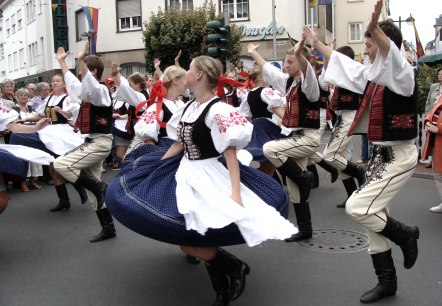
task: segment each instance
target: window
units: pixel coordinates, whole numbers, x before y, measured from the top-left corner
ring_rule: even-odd
[[[19,62],[18,53],[17,51],[13,53],[13,64],[14,70],[18,70],[19,66]]]
[[[10,35],[10,19],[6,19],[5,25],[6,31],[6,37],[9,37]]]
[[[17,11],[17,24],[18,30],[22,28],[22,11],[21,9]]]
[[[19,62],[20,68],[24,68],[26,64],[24,56],[24,50],[23,48],[19,50]]]
[[[3,30],[3,18],[0,18],[0,34]]]
[[[2,42],[0,45],[0,60],[4,60],[4,45]]]
[[[16,19],[15,14],[11,16],[11,27],[12,33],[13,35],[16,31]]]
[[[140,0],[117,0],[118,29],[120,31],[137,30],[142,28],[141,11],[141,4]]]
[[[193,11],[193,0],[166,0],[166,9],[181,9],[185,11]]]
[[[222,7],[222,11],[228,13],[228,15],[232,21],[247,20],[249,19],[249,1],[247,0],[223,0],[221,1]]]
[[[12,72],[13,70],[13,65],[12,56],[10,53],[8,56],[8,68],[9,72]]]
[[[361,42],[362,40],[362,23],[349,23],[349,42]]]
[[[330,4],[326,5],[326,29],[331,32],[333,32],[333,4]]]
[[[28,23],[34,20],[35,18],[35,9],[36,5],[35,4],[35,0],[31,0],[26,2],[26,13],[27,21]]]
[[[28,65],[31,66],[36,64],[37,48],[37,42],[34,42],[28,45]]]
[[[128,78],[127,77],[136,72],[138,72],[144,75],[146,71],[146,68],[144,64],[140,63],[130,63],[132,64],[127,64],[121,65],[121,73],[124,77]]]
[[[88,31],[88,25],[85,13],[84,14],[83,10],[80,10],[75,13],[76,29],[76,41],[80,41],[81,39],[81,34],[82,34]]]

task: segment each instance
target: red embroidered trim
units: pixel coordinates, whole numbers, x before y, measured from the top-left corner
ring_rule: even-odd
[[[306,113],[306,119],[317,120],[318,120],[320,116],[320,112],[316,110],[308,110]]]
[[[286,97],[287,105],[282,122],[282,124],[286,127],[290,128],[299,126],[299,108],[298,87],[300,85],[297,85],[291,89]]]
[[[214,117],[220,133],[225,133],[229,127],[236,126],[240,126],[238,125],[244,126],[248,121],[244,116],[239,113],[239,111],[232,111],[234,112],[230,112],[229,117],[227,117],[221,114],[216,114]]]
[[[370,141],[383,140],[383,120],[384,116],[383,103],[383,98],[384,86],[378,86],[373,98],[370,110],[369,119],[368,138]]]
[[[11,109],[1,104],[0,105],[0,112],[4,113],[8,113],[12,110]]]

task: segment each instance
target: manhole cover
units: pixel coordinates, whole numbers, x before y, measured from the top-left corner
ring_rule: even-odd
[[[317,229],[313,231],[313,235],[311,239],[306,240],[298,242],[298,244],[309,249],[322,252],[335,253],[343,253],[354,252],[364,250],[368,248],[368,239],[366,235],[362,233],[354,231],[339,229]]]

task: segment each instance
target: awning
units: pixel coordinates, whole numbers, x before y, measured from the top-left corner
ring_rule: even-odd
[[[432,54],[423,56],[418,59],[419,63],[431,63],[439,61],[442,61],[442,52]]]

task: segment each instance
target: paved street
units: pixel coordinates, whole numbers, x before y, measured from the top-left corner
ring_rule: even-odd
[[[100,230],[98,220],[89,205],[82,206],[73,188],[69,186],[72,207],[68,212],[50,213],[49,209],[55,205],[55,188],[45,185],[43,189],[25,193],[15,190],[10,192],[10,206],[0,217],[0,306],[43,305],[147,305],[152,306],[173,305],[210,305],[215,296],[203,265],[195,266],[188,263],[178,247],[148,239],[127,229],[117,222],[117,238],[96,244],[89,243],[88,239]],[[322,247],[321,252],[295,243],[272,241],[253,248],[242,246],[229,247],[228,250],[247,262],[251,268],[245,293],[231,305],[275,306],[296,305],[358,305],[360,295],[365,291],[372,288],[377,282],[370,258],[365,249],[356,251],[352,247],[336,248],[334,239],[340,233],[361,235],[362,228],[347,217],[343,209],[337,209],[334,205],[344,199],[344,189],[341,181],[331,184],[321,168],[320,173],[320,188],[312,191],[311,207],[316,238],[323,233],[331,234],[330,242],[314,238],[311,247]],[[442,305],[442,214],[430,213],[428,209],[439,202],[434,181],[427,178],[413,177],[393,202],[392,215],[403,222],[420,225],[421,237],[419,241],[420,254],[414,269],[404,270],[401,250],[393,245],[393,254],[398,276],[398,291],[396,297],[384,299],[379,305]],[[109,171],[103,174],[106,181],[110,181],[115,172]],[[291,208],[290,219],[294,221],[294,214]]]

